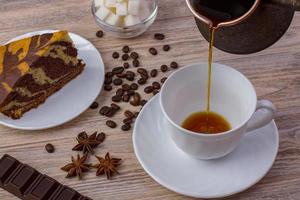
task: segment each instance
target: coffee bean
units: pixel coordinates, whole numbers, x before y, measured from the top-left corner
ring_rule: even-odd
[[[141,102],[141,106],[144,106],[147,102],[147,100],[142,100]]]
[[[128,69],[130,66],[128,62],[124,62],[126,63],[123,63],[123,67],[126,69]]]
[[[164,51],[169,51],[170,49],[170,45],[164,45],[163,48]]]
[[[111,117],[116,113],[116,109],[115,111],[114,109],[110,107],[106,113],[105,116],[107,117]]]
[[[115,102],[120,102],[122,100],[122,96],[118,96],[116,95],[112,97],[112,101]]]
[[[135,52],[132,52],[130,55],[131,58],[134,59],[138,59],[139,58],[139,54]]]
[[[137,84],[144,85],[147,81],[148,80],[144,78],[140,78],[137,82],[139,83]]]
[[[100,30],[96,32],[96,36],[99,38],[102,38],[104,34],[102,30]]]
[[[127,109],[124,113],[124,115],[126,118],[130,118],[130,119],[134,118],[134,113],[128,110]]]
[[[166,65],[161,65],[160,69],[161,69],[162,72],[167,72],[168,70],[168,66]]]
[[[123,45],[122,51],[125,53],[129,53],[130,51],[130,50],[129,46],[125,45],[124,47]]]
[[[134,114],[134,118],[137,118],[139,114],[139,112],[135,112]]]
[[[118,90],[117,88],[116,95],[117,96],[122,96],[124,93],[123,89],[119,88]]]
[[[165,37],[165,35],[161,33],[155,33],[154,36],[155,39],[158,40],[163,40]]]
[[[134,95],[135,92],[132,90],[128,90],[127,93],[127,95],[131,96]]]
[[[125,73],[122,73],[115,75],[119,78],[125,78],[126,76],[126,74]]]
[[[105,77],[104,84],[107,85],[108,85],[112,83],[112,78],[110,77],[106,78]]]
[[[133,98],[130,102],[131,105],[135,106],[139,106],[140,105],[141,97],[139,93],[135,92],[133,96],[132,95]]]
[[[152,77],[156,77],[158,73],[159,72],[155,69],[152,69],[150,72],[150,76]]]
[[[119,58],[119,53],[117,52],[113,52],[112,57],[115,59]]]
[[[134,83],[133,83],[130,85],[130,89],[135,90],[139,89],[138,88],[138,84]]]
[[[170,67],[173,69],[177,69],[178,67],[178,63],[173,61],[172,63],[171,61]]]
[[[141,77],[146,78],[147,77],[148,79],[148,71],[147,70],[143,68],[139,68],[137,71],[140,75],[144,75]]]
[[[126,124],[122,125],[121,129],[124,131],[127,131],[131,129],[131,125],[129,124]]]
[[[132,118],[125,118],[123,121],[124,124],[131,124],[132,122]]]
[[[49,143],[45,145],[45,148],[48,153],[53,153],[55,150],[54,146],[51,144]]]
[[[106,78],[110,78],[113,77],[114,74],[111,72],[107,72],[105,75]]]
[[[130,90],[130,85],[126,83],[122,85],[122,89],[123,91],[127,91]]]
[[[139,67],[139,64],[140,66],[139,60],[135,59],[132,61],[132,65],[135,67]]]
[[[160,80],[162,84],[163,83],[167,80],[167,77],[164,77]]]
[[[156,81],[152,83],[153,88],[159,90],[161,87],[160,83]]]
[[[89,108],[92,109],[97,109],[99,105],[97,102],[93,102],[90,106]]]
[[[123,72],[124,71],[124,67],[116,67],[112,69],[112,73],[116,75],[117,74],[119,74]]]
[[[126,53],[122,55],[122,59],[123,61],[127,61],[129,59],[129,55]]]
[[[148,94],[152,92],[153,92],[153,87],[152,86],[148,86],[144,88],[144,92]]]
[[[125,94],[124,96],[123,94],[122,101],[125,102],[129,102],[130,98],[131,97],[127,94]]]
[[[111,120],[107,120],[106,123],[107,126],[111,128],[116,128],[117,124],[113,121]]]
[[[100,109],[99,113],[104,116],[105,115],[106,115],[110,108],[108,106],[104,106]]]
[[[154,94],[152,95],[157,95],[155,94],[159,93],[159,90],[155,89],[154,89],[152,93]]]
[[[111,108],[116,111],[120,110],[120,106],[114,103],[111,103]]]
[[[150,54],[155,55],[157,55],[157,50],[156,49],[152,47],[152,48],[149,49]]]
[[[110,85],[104,85],[104,90],[109,91],[113,90],[112,89],[112,86]]]
[[[135,76],[135,74],[131,71],[126,71],[126,79],[130,81],[133,81]]]
[[[118,78],[117,78],[113,80],[114,85],[118,86],[122,84],[123,83],[122,79]]]
[[[97,134],[96,139],[97,141],[102,142],[104,141],[106,136],[105,137],[105,133],[101,132],[102,133]]]

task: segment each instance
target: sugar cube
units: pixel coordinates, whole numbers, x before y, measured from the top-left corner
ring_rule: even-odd
[[[116,0],[105,0],[105,6],[108,7],[116,7]]]
[[[104,20],[107,22],[105,23],[115,26],[120,26],[122,21],[120,16],[116,15],[112,13],[106,18],[108,19]]]
[[[125,2],[121,3],[116,3],[116,14],[120,16],[126,16],[127,14],[127,3]]]
[[[105,0],[95,0],[94,3],[95,7],[98,8],[101,6],[103,6],[105,2]]]
[[[131,15],[127,15],[124,19],[124,25],[126,26],[130,26],[135,25],[141,22],[138,16]]]
[[[128,13],[132,15],[137,15],[139,14],[140,6],[140,1],[138,0],[129,0],[128,3]]]
[[[110,15],[111,11],[107,8],[105,6],[101,6],[97,11],[97,12],[94,14],[102,20],[104,20]]]

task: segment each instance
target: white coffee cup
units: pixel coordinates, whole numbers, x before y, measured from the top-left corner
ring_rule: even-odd
[[[164,124],[168,129],[175,144],[183,151],[191,156],[200,159],[215,159],[227,155],[235,149],[244,135],[269,123],[274,117],[276,108],[269,100],[261,100],[257,101],[257,96],[254,88],[250,81],[242,74],[236,70],[230,67],[221,64],[213,63],[212,67],[211,86],[211,99],[210,106],[211,110],[223,116],[230,122],[232,129],[226,132],[215,134],[205,134],[192,132],[181,127],[182,122],[192,113],[199,111],[205,111],[206,107],[207,85],[208,70],[207,63],[197,63],[182,68],[171,74],[163,86],[160,93],[160,105],[166,119]]]

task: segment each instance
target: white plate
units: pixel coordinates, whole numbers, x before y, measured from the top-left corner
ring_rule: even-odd
[[[45,103],[41,105],[37,108],[33,109],[23,115],[25,116],[18,120],[13,120],[1,114],[0,117],[0,124],[13,128],[27,130],[39,130],[54,127],[60,125],[69,121],[76,117],[86,110],[97,97],[101,90],[104,80],[104,65],[100,54],[96,48],[89,41],[78,35],[73,33],[69,33],[78,51],[79,57],[82,58],[86,65],[82,73],[77,77],[66,85],[60,90],[48,98]],[[53,30],[45,30],[43,31],[32,32],[17,37],[9,41],[9,42],[23,38],[45,33],[54,32]]]
[[[264,177],[271,167],[277,154],[279,143],[278,130],[274,121],[264,127],[259,129],[244,137],[238,147],[230,154],[225,157],[219,159],[207,161],[199,160],[192,158],[176,147],[164,126],[165,120],[159,105],[159,95],[156,95],[153,99],[146,104],[136,120],[133,135],[133,143],[135,154],[143,168],[152,178],[165,187],[175,192],[192,197],[203,198],[217,198],[232,195],[247,189]]]

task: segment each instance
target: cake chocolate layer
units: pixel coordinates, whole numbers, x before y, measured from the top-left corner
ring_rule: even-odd
[[[13,157],[9,155],[4,155],[0,160],[0,187],[4,189],[13,194],[21,199],[26,200],[91,200],[91,199],[82,195],[76,191],[68,187],[61,184],[55,180],[47,176],[42,174],[35,169],[27,165],[20,162]]]

